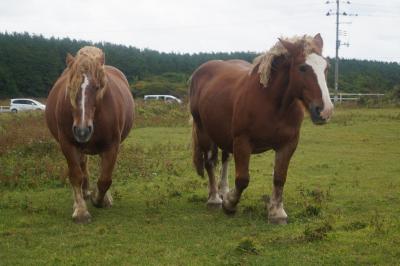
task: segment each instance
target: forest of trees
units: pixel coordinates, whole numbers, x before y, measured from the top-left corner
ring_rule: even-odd
[[[94,45],[102,49],[106,55],[106,63],[115,66],[123,71],[130,82],[134,95],[140,96],[146,93],[167,93],[182,97],[186,92],[186,81],[194,69],[204,62],[213,59],[242,59],[251,62],[257,54],[253,52],[211,53],[184,54],[160,52],[148,49],[140,49],[130,46],[126,46],[107,43],[94,43],[83,41],[72,40],[68,38],[60,39],[52,38],[48,39],[43,37],[26,33],[0,33],[0,98],[23,97],[46,97],[53,84],[65,67],[65,60],[67,52],[74,54],[84,45]],[[339,86],[342,91],[351,92],[386,92],[392,90],[395,86],[400,84],[400,65],[396,63],[389,63],[372,61],[341,59],[340,64],[340,77]],[[328,87],[333,88],[333,69],[332,67],[328,77]],[[330,60],[330,64],[334,66],[334,60]]]

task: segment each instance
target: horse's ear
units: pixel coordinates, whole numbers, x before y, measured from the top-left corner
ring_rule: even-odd
[[[75,59],[74,58],[70,53],[67,53],[66,62],[67,67],[71,67],[71,66],[74,62]]]
[[[320,33],[319,33],[315,35],[313,41],[316,46],[320,51],[318,52],[322,53],[323,43],[322,37],[321,37]]]
[[[287,50],[291,55],[296,55],[297,53],[297,49],[298,47],[294,44],[288,41],[284,40],[280,38],[277,39],[281,42],[281,43]]]

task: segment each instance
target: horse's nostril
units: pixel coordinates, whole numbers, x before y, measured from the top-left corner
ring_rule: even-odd
[[[318,106],[317,105],[315,109],[317,114],[321,114],[320,113],[322,110],[322,108]]]
[[[93,128],[93,126],[81,127],[77,126],[73,126],[72,130],[74,135],[79,138],[86,138],[91,135]]]

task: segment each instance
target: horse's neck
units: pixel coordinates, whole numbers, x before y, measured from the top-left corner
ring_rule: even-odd
[[[266,96],[271,100],[271,104],[272,104],[281,112],[289,112],[288,108],[291,108],[292,104],[296,101],[297,96],[296,93],[296,89],[293,83],[290,82],[290,68],[282,66],[282,67],[276,70],[271,73],[271,81],[266,89],[268,95]]]

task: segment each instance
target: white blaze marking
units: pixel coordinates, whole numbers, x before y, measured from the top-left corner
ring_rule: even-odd
[[[89,84],[89,81],[86,74],[83,74],[84,80],[81,86],[81,109],[82,113],[81,118],[81,122],[82,126],[84,124],[85,114],[85,113],[86,89]]]
[[[324,72],[327,66],[327,62],[326,61],[323,57],[318,55],[314,53],[308,55],[305,63],[311,66],[317,78],[318,84],[321,90],[324,107],[320,115],[325,119],[329,119],[332,113],[333,109],[333,105],[330,98],[329,91],[327,86]]]

